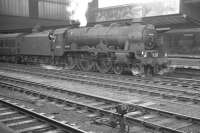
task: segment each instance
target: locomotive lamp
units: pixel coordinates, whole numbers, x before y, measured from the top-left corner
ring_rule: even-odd
[[[166,53],[163,55],[166,57],[169,55]]]
[[[146,58],[147,56],[147,52],[143,51],[142,52],[142,56]]]

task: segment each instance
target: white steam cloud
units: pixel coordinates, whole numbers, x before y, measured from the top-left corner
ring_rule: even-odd
[[[67,0],[68,4],[69,3],[66,7],[66,11],[70,14],[70,20],[78,21],[80,22],[80,26],[86,26],[87,24],[87,20],[86,15],[88,8],[88,4],[94,0]]]

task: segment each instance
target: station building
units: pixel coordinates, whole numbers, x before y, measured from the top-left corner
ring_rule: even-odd
[[[188,27],[195,27],[199,26],[200,20],[200,0],[171,0],[167,1],[163,0],[158,0],[152,4],[139,4],[135,3],[133,4],[121,5],[109,7],[101,7],[101,3],[100,0],[93,0],[89,5],[87,15],[87,17],[89,24],[96,23],[100,23],[105,20],[108,24],[117,21],[126,22],[136,17],[143,17],[145,22],[153,24],[158,28],[165,29],[169,28]],[[69,0],[0,0],[0,32],[2,33],[31,31],[32,28],[39,25],[43,28],[55,28],[64,27],[69,24],[69,15],[66,11],[66,5],[69,4]],[[176,1],[176,4],[170,3],[170,2]]]
[[[199,26],[200,22],[200,0],[171,0],[167,1],[163,0],[155,0],[154,2],[145,4],[139,4],[137,3],[124,5],[114,6],[109,7],[97,8],[90,13],[91,18],[89,21],[90,23],[94,22],[97,23],[101,23],[103,20],[105,24],[108,23],[112,23],[117,21],[120,22],[124,22],[131,21],[133,17],[134,18],[137,18],[142,17],[145,22],[148,23],[154,24],[156,27],[161,28],[175,28],[192,27]],[[98,4],[96,7],[100,7]]]

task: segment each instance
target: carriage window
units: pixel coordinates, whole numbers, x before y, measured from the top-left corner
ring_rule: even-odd
[[[0,47],[3,47],[3,40],[0,40]]]
[[[193,49],[195,50],[194,53],[198,55],[200,55],[200,33],[197,33],[195,36],[195,41],[194,44],[195,42],[194,47]]]
[[[192,34],[183,34],[180,38],[179,42],[178,43],[180,44],[177,44],[183,46],[188,45],[193,45],[194,41],[194,35]]]
[[[4,43],[4,47],[8,47],[8,40],[5,40]]]
[[[7,47],[10,47],[10,40],[7,40]]]
[[[15,47],[15,40],[11,39],[13,40],[5,40],[5,47],[9,47],[10,48]]]
[[[18,41],[17,43],[17,47],[20,47],[20,43]]]
[[[10,47],[15,47],[15,40],[13,39],[14,40],[10,40]]]
[[[18,53],[20,53],[20,49],[18,47],[17,52]]]
[[[7,39],[7,47],[10,47],[10,43],[11,44],[9,39],[8,41]]]
[[[200,48],[200,33],[197,33],[195,37],[196,46],[197,44]]]
[[[167,49],[169,53],[174,54],[179,53],[179,48],[180,50],[178,43],[179,45],[180,35],[169,35],[166,39],[165,41],[168,43],[166,43],[167,45]]]
[[[181,52],[182,51],[178,51],[182,54],[183,53],[188,54],[192,53],[190,54],[193,54],[193,50],[192,49],[194,45],[194,34],[183,34],[182,36],[181,34],[180,40],[179,40],[177,45],[182,49],[179,49],[183,51]]]

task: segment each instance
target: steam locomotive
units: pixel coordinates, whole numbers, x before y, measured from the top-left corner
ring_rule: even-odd
[[[135,22],[127,25],[122,25],[114,23],[109,26],[96,25],[92,27],[71,27],[59,29],[56,29],[52,31],[45,31],[36,33],[26,34],[17,33],[15,34],[6,34],[0,35],[0,60],[4,61],[22,63],[37,63],[62,65],[68,69],[79,69],[83,71],[97,71],[104,73],[113,72],[117,74],[120,74],[126,71],[130,71],[135,74],[148,74],[157,73],[163,69],[167,68],[168,62],[167,56],[162,45],[157,41],[157,34],[154,26],[149,24],[144,24],[139,22]]]

